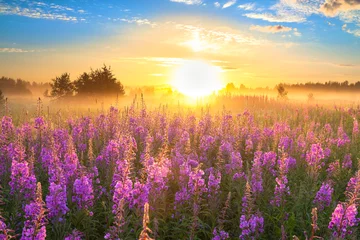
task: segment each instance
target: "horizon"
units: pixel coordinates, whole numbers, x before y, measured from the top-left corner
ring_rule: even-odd
[[[112,67],[115,75],[125,86],[138,86],[171,84],[175,70],[190,61],[203,61],[219,70],[222,87],[231,82],[237,85],[243,84],[252,88],[266,86],[273,87],[279,83],[298,83],[336,81],[341,82],[346,80],[352,83],[360,80],[360,28],[359,2],[350,3],[340,0],[328,2],[318,0],[310,1],[283,0],[277,1],[220,1],[198,0],[154,0],[151,4],[143,0],[114,3],[107,1],[97,1],[82,3],[70,1],[0,1],[0,27],[4,29],[0,44],[0,72],[3,76],[22,79],[32,82],[48,82],[65,72],[69,72],[73,80],[83,72],[106,64]],[[339,8],[335,2],[341,3]]]

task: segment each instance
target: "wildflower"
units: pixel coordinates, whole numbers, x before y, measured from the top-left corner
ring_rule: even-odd
[[[328,183],[323,183],[320,188],[316,195],[315,199],[314,199],[313,203],[317,206],[318,210],[322,211],[324,208],[330,206],[330,205],[332,198],[332,194],[334,190],[330,184]]]
[[[346,204],[340,203],[339,203],[332,214],[331,220],[328,226],[328,228],[334,230],[333,233],[334,238],[335,237],[339,237],[344,238],[348,235],[349,235],[353,232],[348,228],[350,228],[357,225],[359,221],[360,220],[356,218],[358,211],[357,213],[357,209],[356,204],[352,204],[348,206]]]
[[[290,190],[288,185],[287,187],[288,181],[287,177],[285,174],[284,176],[280,176],[276,178],[276,184],[275,188],[274,197],[272,201],[271,199],[271,204],[275,206],[279,207],[283,204],[285,200],[283,199],[285,195],[290,195]]]
[[[227,231],[221,230],[219,232],[217,228],[214,228],[213,232],[213,236],[212,240],[224,240],[229,239],[229,233],[225,232]]]
[[[36,187],[36,179],[34,175],[30,171],[28,164],[28,162],[24,161],[23,162],[19,162],[15,160],[12,160],[11,171],[11,180],[9,184],[11,188],[11,193],[14,194],[18,193],[19,195],[25,199],[29,200],[34,199],[35,195]]]
[[[85,175],[80,177],[80,178],[75,180],[73,187],[73,192],[72,201],[76,203],[79,209],[87,209],[93,206],[93,202],[94,198],[93,191],[92,180]]]
[[[262,169],[261,164],[262,152],[258,151],[254,153],[256,154],[254,155],[253,165],[251,170],[252,174],[251,181],[251,186],[253,193],[259,193],[263,192],[262,177]]]
[[[325,163],[321,161],[325,158],[324,152],[321,146],[321,144],[312,144],[311,147],[310,151],[306,154],[306,160],[310,167],[311,166],[312,166],[316,168],[321,168]]]
[[[207,190],[208,188],[208,197],[215,196],[216,196],[220,188],[221,176],[221,174],[218,170],[215,174],[213,169],[211,169],[210,172],[209,176]]]
[[[70,210],[67,206],[66,185],[64,184],[56,184],[55,182],[51,182],[49,188],[49,195],[46,196],[46,204],[47,208],[49,211],[48,216],[50,219],[54,219],[56,221],[60,221],[60,223],[63,219],[63,216]]]
[[[25,216],[26,220],[23,228],[21,240],[45,240],[46,236],[46,221],[45,214],[44,203],[42,199],[42,193],[41,184],[39,183],[37,184],[36,195],[36,200],[30,203],[25,206]]]
[[[342,164],[342,168],[345,169],[351,169],[352,167],[352,163],[351,154],[346,154],[343,160]]]
[[[83,239],[84,235],[84,234],[76,229],[74,229],[71,234],[67,235],[64,239],[65,240],[79,240]]]
[[[257,238],[259,234],[264,232],[264,219],[261,215],[255,214],[256,215],[252,214],[250,216],[242,215],[241,214],[240,220],[240,224],[239,226],[241,230],[241,235],[238,237],[241,239],[249,239],[247,238],[255,239]]]

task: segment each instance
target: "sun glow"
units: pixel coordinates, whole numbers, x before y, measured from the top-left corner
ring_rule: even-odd
[[[176,70],[173,77],[172,82],[172,86],[177,90],[183,94],[187,96],[195,98],[200,97],[208,96],[222,88],[222,84],[220,76],[221,70],[220,68],[207,63],[208,62],[197,60],[190,60],[192,61],[187,61]]]

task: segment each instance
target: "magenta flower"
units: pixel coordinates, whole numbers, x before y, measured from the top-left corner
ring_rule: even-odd
[[[51,182],[49,188],[49,195],[46,196],[46,205],[49,212],[47,216],[51,219],[55,219],[53,220],[62,222],[64,215],[70,210],[67,206],[66,185],[64,184],[57,184],[53,182]]]
[[[310,151],[307,152],[306,156],[306,160],[309,166],[311,166],[316,171],[318,170],[326,164],[324,163],[326,162],[322,161],[325,157],[324,152],[321,146],[321,144],[317,143],[319,144],[312,144],[311,147]]]
[[[246,215],[241,215],[240,220],[240,224],[239,226],[241,230],[241,235],[238,237],[241,239],[256,239],[264,230],[264,219],[261,215],[257,214],[258,215],[251,214],[251,215],[247,217]]]
[[[80,178],[75,180],[73,187],[73,192],[72,201],[76,203],[79,209],[87,209],[93,206],[94,195],[93,191],[92,180],[85,175],[80,177]]]
[[[328,226],[329,229],[333,230],[333,236],[338,237],[344,238],[348,235],[352,234],[352,232],[351,228],[355,226],[359,223],[360,219],[356,218],[358,212],[357,209],[356,204],[347,205],[342,203],[339,203],[332,214],[331,220]]]
[[[330,206],[330,205],[332,198],[332,194],[334,190],[330,184],[328,183],[323,183],[320,188],[316,195],[316,196],[313,202],[317,207],[319,211],[321,211],[326,207]]]
[[[230,238],[229,236],[229,232],[228,234],[227,232],[223,230],[219,230],[216,228],[214,228],[213,232],[213,236],[212,240],[225,240]]]
[[[262,152],[260,151],[256,151],[255,154],[251,171],[252,172],[251,179],[251,188],[254,194],[263,192],[262,177],[262,165],[261,167]]]

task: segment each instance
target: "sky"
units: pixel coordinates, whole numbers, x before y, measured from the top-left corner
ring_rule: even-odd
[[[65,72],[69,72],[73,81],[83,72],[100,67],[104,64],[111,66],[117,78],[124,84],[129,86],[160,85],[168,84],[177,68],[189,60],[200,59],[221,69],[223,81],[254,87],[271,87],[281,82],[293,83],[304,82],[346,81],[353,82],[360,81],[360,0],[266,0],[262,1],[242,0],[81,0],[44,1],[18,0],[9,1],[0,0],[0,76],[4,76],[38,82],[47,82]]]

